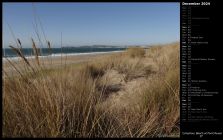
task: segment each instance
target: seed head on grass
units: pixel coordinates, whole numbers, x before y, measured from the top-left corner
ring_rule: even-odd
[[[47,41],[48,48],[51,49],[51,45],[49,41]]]
[[[21,50],[12,46],[8,46],[20,57],[21,57],[28,66],[31,66],[29,62],[25,57],[24,55],[21,51]]]
[[[48,51],[49,49],[49,54],[53,53],[52,52],[51,49],[51,45],[50,41],[47,41]]]
[[[32,45],[35,56],[36,61],[38,65],[40,65],[39,61],[39,57],[38,56],[40,55],[35,43],[33,39],[34,38],[31,38],[32,42]]]
[[[20,46],[21,48],[22,46],[20,39],[18,38],[17,40]]]

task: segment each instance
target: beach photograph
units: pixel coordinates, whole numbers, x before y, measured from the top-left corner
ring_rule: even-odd
[[[180,4],[176,2],[142,2],[138,3],[98,2],[93,3],[87,2],[54,3],[28,2],[19,3],[9,2],[3,2],[2,7],[2,92],[2,137],[7,138],[167,138],[180,138]]]

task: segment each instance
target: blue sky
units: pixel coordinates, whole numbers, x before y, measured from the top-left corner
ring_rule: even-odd
[[[157,3],[33,3],[37,14],[43,26],[47,39],[51,41],[54,47],[59,46],[61,33],[63,34],[63,45],[79,46],[80,45],[93,45],[97,44],[104,45],[141,45],[161,43],[167,43],[180,40],[180,7],[179,3],[162,3]],[[35,19],[33,7],[32,3],[3,3],[3,46],[16,45],[8,27],[7,22],[9,23],[16,37],[20,39],[24,47],[31,45],[31,37],[38,41],[33,25]],[[44,41],[43,34],[40,34],[41,39]]]

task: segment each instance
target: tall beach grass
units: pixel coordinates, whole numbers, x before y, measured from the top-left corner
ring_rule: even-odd
[[[139,48],[129,48],[126,52],[114,54],[96,58],[92,61],[80,65],[57,69],[55,68],[49,69],[45,67],[38,58],[37,47],[34,41],[32,41],[35,52],[35,61],[27,60],[23,54],[16,48],[12,47],[15,51],[32,71],[20,71],[19,67],[16,73],[21,73],[20,76],[9,76],[6,71],[3,81],[3,137],[99,137],[179,137],[179,111],[180,107],[179,102],[179,43],[169,44],[157,47],[153,47],[145,49]],[[140,86],[135,86],[133,91],[128,91],[128,88],[134,82],[141,82]],[[118,77],[115,79],[105,77],[113,71],[112,77]],[[114,99],[120,96],[120,100],[112,102],[114,95]],[[118,105],[123,103],[129,104],[127,106]],[[53,48],[48,44],[49,48]],[[13,62],[11,64],[13,69]]]

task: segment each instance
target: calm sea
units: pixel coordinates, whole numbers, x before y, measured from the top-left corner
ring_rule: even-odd
[[[79,54],[94,53],[109,52],[118,51],[122,51],[126,49],[127,48],[121,47],[63,47],[62,49],[60,48],[52,48],[49,52],[49,49],[47,48],[42,48],[38,51],[40,51],[40,55],[43,56],[54,55],[54,56],[62,54],[74,54],[78,55]],[[18,57],[16,53],[10,48],[3,48],[2,53],[3,53],[3,57]],[[33,56],[33,49],[31,48],[22,48],[22,53],[26,56]]]

